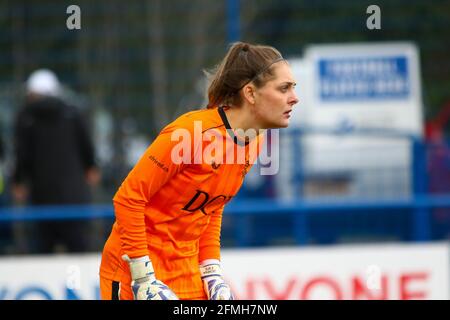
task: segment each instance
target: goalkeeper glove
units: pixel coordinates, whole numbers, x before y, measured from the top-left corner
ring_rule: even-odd
[[[225,282],[223,278],[221,266],[219,260],[211,259],[203,261],[200,265],[200,269],[201,277],[203,281],[204,285],[204,289],[206,293],[209,300],[234,300],[233,293],[232,295],[231,289]]]
[[[170,288],[162,282],[155,278],[153,266],[148,256],[144,256],[140,258],[130,259],[127,255],[123,255],[122,259],[128,262],[130,269],[132,281],[131,286],[133,294],[135,300],[178,300],[178,298]]]

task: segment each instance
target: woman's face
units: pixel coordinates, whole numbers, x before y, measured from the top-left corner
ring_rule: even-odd
[[[288,127],[290,115],[294,106],[299,101],[294,90],[296,84],[292,74],[291,69],[287,62],[281,61],[274,64],[273,67],[274,78],[266,82],[262,87],[255,90],[253,111],[257,121],[260,124],[261,128],[283,128]]]

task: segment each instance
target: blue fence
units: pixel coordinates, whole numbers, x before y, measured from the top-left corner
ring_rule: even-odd
[[[382,201],[333,201],[328,203],[309,201],[296,201],[288,202],[273,200],[236,200],[230,203],[224,215],[222,243],[226,246],[260,246],[282,244],[325,244],[354,241],[360,242],[393,240],[398,241],[425,241],[449,238],[450,222],[450,195],[428,195],[415,197],[408,200]],[[106,219],[111,224],[114,218],[113,207],[109,205],[90,205],[88,206],[53,206],[10,208],[0,209],[0,225],[8,225],[15,222],[30,222],[46,220],[87,220]],[[443,211],[445,220],[441,220]]]
[[[282,136],[279,144],[283,145],[282,139],[291,138],[288,142],[291,146],[288,162],[295,164],[288,173],[288,179],[282,178],[280,184],[294,190],[292,198],[283,198],[284,188],[275,188],[274,176],[266,176],[272,183],[263,182],[263,187],[252,193],[248,185],[244,186],[242,192],[226,208],[223,221],[222,234],[222,245],[236,247],[249,246],[326,244],[352,242],[411,241],[445,240],[450,238],[450,166],[450,149],[447,143],[425,143],[416,137],[397,132],[366,130],[339,132],[341,138],[359,136],[394,139],[399,139],[407,144],[406,160],[401,160],[402,166],[395,164],[395,170],[383,165],[381,159],[390,162],[393,156],[375,159],[379,166],[373,171],[370,179],[364,185],[358,182],[358,173],[350,172],[348,167],[336,167],[351,179],[345,182],[347,194],[340,191],[336,194],[329,193],[323,194],[323,190],[308,187],[313,171],[305,155],[311,151],[305,143],[305,136],[313,134],[329,134],[336,138],[338,132],[322,130],[316,131],[295,129]],[[0,224],[3,245],[13,245],[14,237],[10,229],[15,223],[31,224],[37,221],[74,220],[85,220],[87,225],[95,221],[102,221],[100,229],[88,229],[92,232],[99,232],[99,242],[97,246],[100,251],[114,220],[113,205],[96,205],[80,206],[11,207],[0,208]],[[392,186],[392,182],[404,178],[410,185],[406,193]],[[340,158],[336,155],[333,159],[332,165],[341,162],[350,163],[351,154],[346,153],[346,157]],[[387,196],[380,196],[377,190],[391,188]],[[327,171],[324,176],[334,180],[336,172]],[[369,170],[364,167],[356,170],[365,171]],[[284,148],[281,156],[287,156]],[[406,177],[402,172],[407,172],[410,178]],[[362,193],[357,190],[363,185]],[[320,170],[327,170],[327,164]],[[379,149],[374,153],[383,153]]]

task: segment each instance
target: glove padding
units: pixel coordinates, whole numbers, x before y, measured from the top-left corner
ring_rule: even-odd
[[[179,300],[173,291],[169,287],[159,280],[155,278],[153,266],[148,256],[134,259],[130,259],[127,254],[121,258],[129,263],[132,281],[131,284],[134,300]]]
[[[221,266],[218,260],[209,259],[204,261],[200,264],[200,268],[201,278],[204,284],[204,289],[206,293],[209,300],[234,300],[233,293],[232,295],[231,288],[225,282],[223,278]]]

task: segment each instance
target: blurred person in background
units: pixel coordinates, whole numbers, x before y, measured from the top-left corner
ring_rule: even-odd
[[[62,87],[57,77],[51,70],[41,69],[31,73],[26,83],[26,97],[25,104],[18,114],[15,124],[15,168],[12,179],[12,197],[16,205],[61,205],[84,204],[91,202],[90,187],[98,185],[100,174],[94,160],[94,148],[85,122],[78,109],[65,103],[60,97]],[[29,252],[44,253],[59,251],[81,252],[89,249],[89,224],[84,220],[46,220],[35,223],[34,233],[26,234]]]

